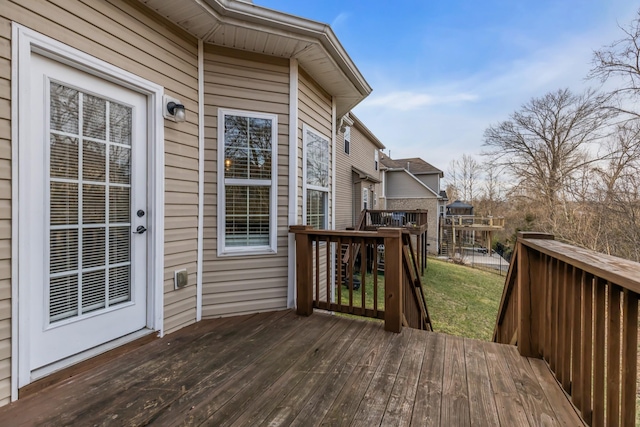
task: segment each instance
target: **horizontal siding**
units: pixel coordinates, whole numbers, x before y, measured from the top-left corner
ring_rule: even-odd
[[[174,269],[190,266],[190,283],[195,284],[197,236],[197,219],[198,167],[197,42],[193,37],[154,13],[139,2],[131,0],[85,0],[70,2],[66,0],[29,0],[11,1],[3,0],[0,9],[0,299],[0,319],[8,319],[6,312],[10,313],[10,253],[6,251],[10,246],[11,145],[10,138],[10,69],[11,21],[16,22],[132,73],[164,86],[166,93],[178,97],[187,107],[187,123],[165,122],[166,168],[166,180],[165,209],[172,217],[165,222],[166,240],[175,246],[167,245],[165,277],[172,277]],[[172,287],[165,286],[165,331],[170,331],[195,321],[195,285],[175,292]],[[10,328],[0,320],[0,404],[8,401],[10,390],[10,368],[8,368],[10,353]]]
[[[259,55],[240,53],[228,49],[207,45],[205,49],[205,190],[204,202],[205,208],[203,254],[203,317],[213,317],[233,315],[286,308],[287,304],[288,269],[288,181],[289,61]],[[219,107],[274,114],[278,114],[277,221],[277,254],[258,256],[232,256],[218,257],[217,250],[217,209],[218,203],[217,184],[218,180],[217,151],[218,138],[217,117]]]
[[[298,83],[298,162],[298,193],[300,196],[298,202],[298,207],[299,223],[302,223],[302,212],[304,212],[302,205],[303,185],[303,180],[307,178],[302,176],[303,158],[303,124],[306,124],[330,139],[332,136],[332,101],[331,96],[324,91],[304,70],[300,69]],[[330,173],[329,200],[328,212],[331,213],[332,209],[332,202],[331,193],[333,184]],[[330,172],[333,168],[332,159],[332,152],[329,153],[330,167]],[[330,140],[330,150],[334,149]]]
[[[11,288],[11,254],[3,250],[0,254],[0,399],[0,405],[8,403],[10,399],[11,387]],[[11,25],[10,20],[6,19],[0,8],[0,106],[3,110],[0,114],[0,161],[11,162],[11,124],[10,120],[11,76],[10,60],[11,52]],[[10,163],[0,178],[0,224],[4,224],[0,229],[0,247],[11,248],[11,230],[10,226],[11,216],[11,184],[10,177],[11,169]]]

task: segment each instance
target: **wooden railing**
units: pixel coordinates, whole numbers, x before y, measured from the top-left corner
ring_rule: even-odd
[[[418,267],[412,250],[410,236],[401,229],[388,228],[375,231],[343,231],[317,230],[307,226],[292,226],[289,231],[295,234],[296,248],[296,269],[297,313],[303,315],[311,315],[314,308],[385,320],[385,330],[400,332],[403,326],[428,330],[432,329],[422,289]],[[342,262],[349,251],[348,262]]]
[[[635,426],[638,343],[638,294],[640,290],[640,264],[576,247],[553,240],[553,236],[534,233],[519,233],[518,239],[507,277],[494,332],[494,341],[516,344],[522,356],[544,358],[560,384],[567,393],[587,424],[597,426]]]
[[[488,227],[503,228],[505,224],[503,217],[478,217],[471,215],[455,215],[444,217],[444,221],[440,222],[444,226],[460,226],[483,227]]]
[[[396,227],[419,228],[427,225],[428,214],[428,210],[366,210],[365,223],[364,225],[366,229],[373,227],[377,228],[384,227]]]

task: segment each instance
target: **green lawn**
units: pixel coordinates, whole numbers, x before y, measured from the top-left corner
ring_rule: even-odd
[[[430,258],[422,281],[426,299],[434,330],[438,332],[490,341],[491,340],[505,279],[497,273],[472,268]]]

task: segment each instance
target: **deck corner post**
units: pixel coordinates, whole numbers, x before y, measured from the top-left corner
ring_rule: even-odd
[[[396,228],[387,228],[379,230],[380,236],[384,238],[385,258],[385,270],[384,274],[385,280],[385,330],[398,333],[402,332],[402,303],[403,299],[402,292],[402,282],[403,278],[402,273],[402,229]]]
[[[308,234],[303,232],[313,228],[310,226],[291,226],[290,231],[295,233],[296,279],[296,311],[298,315],[308,316],[313,313],[313,257],[312,240]]]
[[[518,237],[517,277],[517,310],[518,314],[517,337],[517,344],[519,352],[522,356],[540,358],[542,353],[542,338],[543,332],[541,328],[541,310],[544,306],[545,295],[541,293],[542,286],[540,272],[541,266],[540,261],[535,252],[529,248],[522,242],[523,238],[553,239],[553,235],[539,233],[532,237],[528,237],[519,232]]]

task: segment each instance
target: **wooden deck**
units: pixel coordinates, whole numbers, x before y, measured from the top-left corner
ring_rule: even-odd
[[[381,323],[316,313],[309,317],[299,317],[289,310],[239,317],[204,321],[122,355],[104,364],[0,409],[0,425],[83,425],[235,425],[239,426],[278,425],[394,426],[399,425],[434,426],[476,426],[582,425],[580,421],[543,361],[519,357],[515,347],[405,328],[401,334],[385,332]]]

